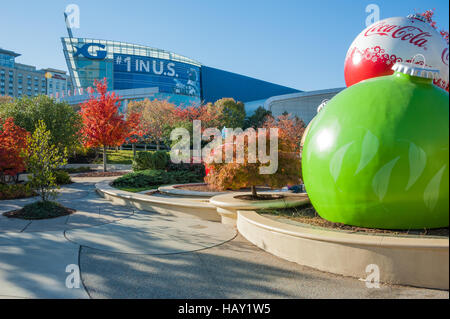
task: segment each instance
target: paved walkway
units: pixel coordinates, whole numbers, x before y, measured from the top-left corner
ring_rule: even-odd
[[[297,265],[278,258],[254,246],[237,234],[235,229],[220,224],[187,217],[178,217],[134,210],[130,207],[114,205],[96,195],[94,185],[97,181],[114,178],[75,178],[76,183],[62,188],[58,202],[77,210],[75,214],[50,220],[36,221],[26,221],[10,219],[0,215],[0,298],[258,298],[449,298],[448,291],[443,291],[382,285],[380,289],[367,289],[364,282],[355,279],[332,275]],[[18,208],[37,199],[0,201],[0,213]],[[79,288],[67,288],[66,282],[73,272],[73,267],[80,268],[82,282]]]

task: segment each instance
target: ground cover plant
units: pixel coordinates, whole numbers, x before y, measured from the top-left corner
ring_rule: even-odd
[[[163,185],[175,184],[194,183],[202,182],[202,178],[194,172],[188,171],[174,171],[168,172],[164,170],[145,170],[143,171],[135,172],[127,174],[115,180],[112,185],[117,188],[125,190],[137,192],[156,188]]]

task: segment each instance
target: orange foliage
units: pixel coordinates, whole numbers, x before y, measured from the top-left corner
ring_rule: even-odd
[[[25,171],[26,166],[25,161],[25,151],[28,144],[27,139],[30,133],[14,124],[13,118],[7,118],[2,125],[0,125],[0,181],[5,181],[4,179],[5,175],[13,176],[21,172]],[[0,118],[0,124],[3,122]]]
[[[83,143],[86,147],[113,146],[120,146],[129,138],[133,139],[133,136],[140,135],[139,125],[140,115],[136,113],[129,114],[127,120],[119,111],[120,102],[118,97],[113,93],[108,93],[106,78],[102,81],[95,81],[94,83],[98,96],[91,95],[90,99],[81,105],[80,113],[83,120],[83,126],[80,132],[82,137]]]

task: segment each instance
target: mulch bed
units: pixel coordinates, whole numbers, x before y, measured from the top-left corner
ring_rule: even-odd
[[[108,177],[121,176],[127,174],[127,172],[122,172],[118,171],[116,172],[91,172],[74,175],[74,177]]]
[[[35,220],[50,219],[68,215],[72,214],[76,212],[76,210],[69,208],[63,206],[57,203],[52,202],[45,204],[41,202],[37,202],[27,205],[21,209],[7,212],[2,214],[6,217],[18,219],[31,220]]]
[[[193,185],[188,185],[190,184],[186,185],[177,186],[176,189],[180,189],[193,191],[204,192],[224,192],[224,191],[220,191],[213,187],[213,186],[207,184]],[[242,188],[244,189],[236,190],[227,190],[225,191],[233,192],[249,192],[252,190],[249,188]],[[267,187],[259,187],[258,186],[257,191],[266,191],[271,189]]]
[[[270,215],[288,219],[297,222],[331,229],[372,234],[403,235],[435,236],[445,237],[449,237],[449,228],[430,229],[408,230],[394,230],[376,229],[353,226],[328,221],[320,217],[315,210],[312,205],[306,205],[301,207],[275,211],[260,211],[261,214]]]
[[[282,195],[271,194],[267,195],[263,194],[259,194],[256,196],[254,196],[250,194],[245,194],[247,195],[240,195],[233,197],[237,199],[248,200],[254,201],[255,200],[275,200],[282,199],[286,196]]]

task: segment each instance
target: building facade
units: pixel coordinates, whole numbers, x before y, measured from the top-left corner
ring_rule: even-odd
[[[71,95],[73,91],[72,82],[66,71],[50,68],[46,68],[48,69],[44,69],[47,85],[46,87],[47,95],[54,97],[62,97],[66,96]]]
[[[5,96],[10,96],[14,98],[20,98],[24,96],[33,97],[40,95],[64,96],[72,91],[72,81],[67,75],[65,71],[50,68],[39,70],[34,66],[18,63],[14,60],[21,55],[13,51],[5,50],[0,48],[0,95]]]
[[[42,94],[46,94],[46,83],[45,72],[41,70],[37,70],[36,67],[18,63],[14,59],[21,55],[9,50],[0,49],[0,95],[5,95],[17,98],[24,96],[33,97]]]
[[[84,94],[88,88],[93,86],[94,80],[106,78],[108,82],[108,89],[116,91],[120,96],[122,91],[128,91],[138,89],[154,88],[152,95],[146,98],[166,100],[177,105],[197,105],[203,102],[214,102],[219,99],[230,97],[243,102],[270,97],[276,95],[299,92],[298,90],[237,74],[205,66],[199,62],[184,56],[168,51],[145,46],[109,40],[101,40],[81,38],[66,37],[61,39],[67,64],[74,88],[80,94]]]
[[[274,96],[264,101],[264,108],[271,111],[274,116],[279,116],[286,112],[299,117],[307,124],[316,116],[318,106],[323,102],[331,99],[345,88],[335,88],[333,89],[329,89],[296,93],[277,96]]]

